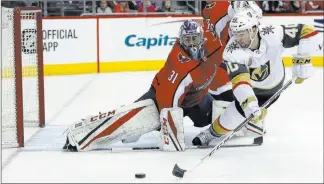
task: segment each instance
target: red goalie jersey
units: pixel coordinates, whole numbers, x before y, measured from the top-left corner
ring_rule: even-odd
[[[213,79],[216,74],[217,68],[215,64],[211,62],[207,62],[202,59],[200,60],[195,60],[191,59],[180,45],[178,40],[173,47],[164,66],[156,75],[154,79],[152,84],[156,91],[156,99],[159,110],[170,107],[178,107],[185,108],[192,107],[198,104],[201,100],[208,92],[208,88]]]
[[[229,80],[226,70],[217,67],[222,63],[222,54],[228,40],[228,21],[230,20],[227,15],[227,10],[230,3],[228,2],[217,2],[210,2],[203,11],[204,23],[204,35],[207,39],[205,45],[206,51],[205,60],[192,60],[181,47],[178,41],[174,45],[172,50],[169,55],[166,63],[162,69],[157,74],[152,83],[156,91],[156,99],[159,110],[170,107],[181,107],[183,108],[192,107],[198,104],[204,96],[208,93],[208,89],[215,85],[215,88],[225,85]],[[213,30],[217,30],[218,34]]]

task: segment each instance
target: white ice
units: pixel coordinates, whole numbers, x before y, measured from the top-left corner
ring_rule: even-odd
[[[300,85],[293,85],[284,92],[276,103],[270,107],[266,121],[267,133],[264,139],[264,145],[257,147],[233,148],[221,148],[211,157],[207,158],[198,168],[191,173],[186,173],[183,179],[175,178],[171,173],[175,163],[191,163],[205,155],[210,150],[187,150],[183,152],[142,151],[112,152],[107,150],[78,153],[64,152],[60,150],[66,139],[62,135],[67,126],[85,116],[102,111],[108,111],[120,106],[128,104],[140,97],[147,90],[156,72],[113,73],[109,74],[54,77],[45,77],[46,128],[40,129],[26,129],[26,146],[22,149],[8,149],[2,150],[2,182],[53,182],[95,183],[100,182],[136,182],[140,183],[153,182],[210,182],[214,183],[219,182],[323,182],[323,68],[317,68],[315,76]],[[154,144],[155,136],[153,132],[142,137],[137,144],[146,144],[145,140],[150,140],[149,144]],[[186,134],[200,132],[192,126],[192,122],[186,118],[185,125]],[[146,173],[146,179],[135,179],[134,173]],[[291,70],[287,69],[286,79],[291,78]],[[119,147],[123,144],[114,144]]]

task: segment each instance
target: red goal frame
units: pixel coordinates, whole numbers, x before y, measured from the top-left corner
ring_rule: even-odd
[[[44,88],[43,51],[42,26],[42,12],[41,8],[37,7],[15,7],[14,10],[14,40],[15,48],[14,46],[15,60],[15,68],[16,72],[15,73],[16,101],[17,137],[18,147],[24,147],[24,126],[23,111],[24,113],[23,104],[23,85],[22,83],[23,79],[22,70],[23,72],[22,65],[22,48],[21,44],[22,40],[21,27],[21,20],[25,18],[21,16],[21,12],[26,11],[36,11],[36,27],[37,39],[36,43],[38,59],[37,63],[38,63],[38,94],[38,98],[39,105],[38,103],[39,119],[39,127],[45,127],[45,107],[44,92]]]

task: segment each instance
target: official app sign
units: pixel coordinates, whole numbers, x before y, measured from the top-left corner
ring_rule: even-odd
[[[56,29],[52,30],[43,30],[43,48],[44,52],[54,52],[59,48],[59,44],[60,40],[68,40],[79,39],[79,37],[77,35],[77,30],[75,29]]]
[[[48,64],[52,64],[63,63],[67,64],[72,63],[88,63],[97,61],[97,42],[96,19],[43,19],[43,29],[42,33],[43,39],[43,45],[44,61]]]

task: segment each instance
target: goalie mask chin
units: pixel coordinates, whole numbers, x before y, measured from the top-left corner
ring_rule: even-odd
[[[194,60],[200,59],[204,57],[205,53],[204,45],[205,41],[203,33],[203,30],[199,23],[195,22],[196,21],[186,20],[181,26],[179,33],[180,43],[181,45],[190,57],[192,59],[196,59]]]
[[[185,49],[190,57],[191,58],[195,60],[202,59],[205,55],[205,51],[203,46],[198,46],[200,47],[191,47],[185,48]]]

